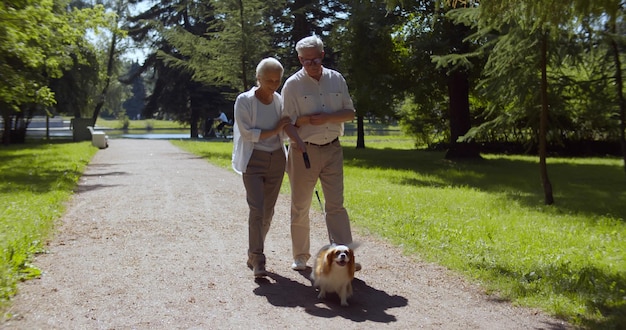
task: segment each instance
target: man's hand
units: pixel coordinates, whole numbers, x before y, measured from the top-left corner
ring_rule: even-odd
[[[330,113],[322,112],[309,115],[302,116],[298,118],[296,122],[296,126],[299,127],[306,125],[322,125],[330,122],[335,123],[340,123],[353,120],[355,118],[355,114],[354,110],[346,109]]]
[[[321,125],[327,122],[329,118],[329,114],[325,113],[321,112],[323,113],[318,113],[310,115],[306,115],[299,117],[298,118],[296,122],[296,126],[301,127],[301,126],[310,125]]]
[[[321,113],[310,115],[309,118],[309,124],[314,125],[322,125],[328,122],[331,116],[327,113]]]

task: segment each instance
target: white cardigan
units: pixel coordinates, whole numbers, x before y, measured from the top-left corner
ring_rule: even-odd
[[[245,173],[250,158],[254,148],[254,143],[259,141],[261,129],[256,128],[257,106],[258,102],[255,96],[255,91],[258,87],[254,87],[246,92],[239,94],[235,102],[234,109],[233,143],[232,162],[232,166],[235,172],[239,174]],[[282,117],[282,110],[283,102],[280,94],[274,92],[275,107],[278,115]],[[282,132],[279,135],[282,142],[287,139],[286,133]],[[284,142],[282,147],[286,157],[287,151]]]

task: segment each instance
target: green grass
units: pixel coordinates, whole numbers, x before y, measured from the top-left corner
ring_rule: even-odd
[[[580,326],[595,329],[617,329],[626,326],[626,179],[621,159],[613,158],[548,158],[549,176],[554,188],[555,206],[544,206],[537,157],[485,155],[481,161],[453,162],[445,160],[442,152],[413,151],[413,141],[405,137],[366,137],[366,149],[354,149],[354,137],[344,137],[345,188],[346,206],[357,229],[383,237],[404,248],[406,252],[445,266],[481,284],[487,292],[519,305],[537,307]],[[176,141],[176,145],[199,155],[220,166],[230,167],[231,143]],[[288,192],[288,181],[284,180],[282,192]]]
[[[626,180],[621,161],[616,158],[548,158],[548,172],[554,188],[556,205],[544,206],[536,157],[485,155],[481,161],[453,162],[443,160],[443,153],[413,150],[413,140],[402,136],[366,137],[366,149],[355,149],[355,137],[344,137],[346,203],[356,230],[379,235],[404,248],[406,252],[445,266],[479,283],[490,293],[519,305],[534,306],[581,326],[594,329],[617,329],[626,326],[626,188]],[[88,143],[30,143],[0,148],[0,304],[14,294],[17,282],[38,275],[38,270],[28,263],[32,255],[41,251],[87,163],[97,150]],[[174,141],[176,145],[199,155],[224,168],[230,168],[232,142]],[[284,180],[282,192],[289,193],[288,180]]]
[[[84,168],[98,149],[92,146],[90,142],[74,143],[57,143],[29,142],[25,144],[0,147],[0,307],[2,307],[15,292],[17,282],[40,275],[39,270],[28,263],[34,254],[42,251],[46,239],[50,234],[55,222],[61,215],[64,210],[64,204],[71,195]]]
[[[143,120],[129,120],[128,123],[129,124],[128,129],[184,129],[191,127],[187,124],[182,124],[174,121],[162,120],[148,119]],[[112,119],[114,120],[99,118],[98,119],[95,124],[100,127],[107,127],[113,129],[123,129],[124,121]]]

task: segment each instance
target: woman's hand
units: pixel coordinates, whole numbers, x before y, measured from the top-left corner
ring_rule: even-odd
[[[282,117],[277,123],[275,129],[277,134],[283,131],[286,125],[288,125],[292,122],[291,121],[289,117]]]

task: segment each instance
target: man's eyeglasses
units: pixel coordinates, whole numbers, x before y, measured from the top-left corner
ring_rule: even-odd
[[[322,59],[320,58],[317,58],[313,59],[302,59],[302,63],[304,66],[319,65],[322,63]]]

